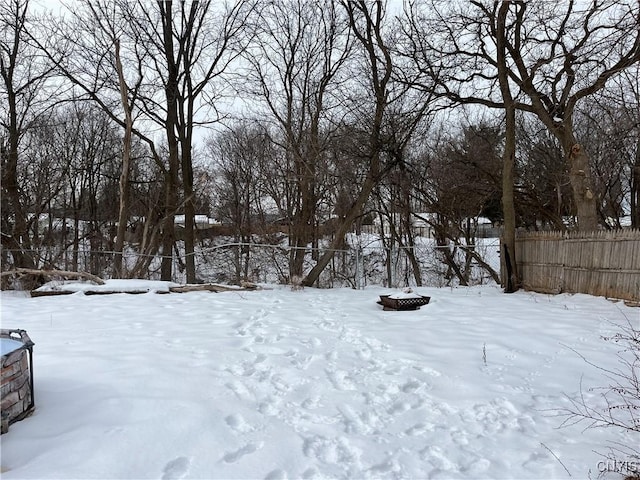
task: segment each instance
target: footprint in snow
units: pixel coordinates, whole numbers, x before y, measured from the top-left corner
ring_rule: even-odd
[[[337,360],[338,356],[338,354],[336,350],[328,352],[325,355],[325,359],[329,362],[334,362]]]
[[[229,463],[234,463],[238,461],[243,457],[247,455],[251,454],[255,452],[263,447],[263,442],[260,442],[257,444],[250,443],[236,451],[232,452],[228,452],[223,458],[224,462]]]
[[[411,410],[412,407],[410,403],[405,401],[396,401],[389,409],[388,407],[387,413],[391,414],[392,415],[398,415],[408,411]]]
[[[404,431],[407,436],[417,436],[422,435],[434,429],[434,425],[425,423],[419,423]]]
[[[386,460],[369,468],[366,472],[374,478],[385,477],[401,477],[404,475],[401,475],[402,469],[397,459],[393,458],[390,458]]]
[[[453,442],[457,445],[461,446],[468,445],[469,443],[468,436],[467,432],[462,430],[456,429],[454,428],[450,433]]]
[[[352,445],[345,437],[329,438],[319,435],[315,435],[311,437],[303,439],[303,451],[304,455],[326,464],[337,465],[341,465],[346,467],[351,466],[357,469],[361,468],[360,459],[362,452],[360,449]],[[310,478],[305,471],[302,478]]]
[[[315,359],[315,355],[310,355],[299,357],[295,355],[290,362],[295,368],[302,370],[307,370],[309,366]]]
[[[419,452],[421,459],[429,463],[433,467],[439,470],[446,472],[456,471],[459,467],[449,459],[447,453],[437,446],[428,446]]]
[[[313,396],[308,398],[301,403],[301,405],[304,409],[311,410],[319,408],[321,404],[321,400],[320,396]]]
[[[439,371],[433,369],[428,367],[414,365],[413,368],[417,370],[425,373],[429,375],[434,377],[438,377],[442,375]]]
[[[264,480],[287,480],[288,478],[286,471],[278,469],[276,469],[267,474],[267,475]]]
[[[317,479],[324,478],[316,468],[312,467],[308,469],[302,474],[302,478],[305,480],[313,480]]]
[[[162,480],[176,480],[184,478],[189,468],[190,464],[190,460],[185,457],[179,457],[172,460],[166,464],[163,470]]]
[[[265,309],[259,309],[257,312],[249,317],[249,320],[254,321],[259,320],[266,317],[267,313]]]
[[[253,431],[254,429],[244,418],[241,414],[233,414],[226,417],[225,420],[226,424],[234,431],[238,433],[245,433]]]
[[[424,385],[420,380],[414,378],[410,378],[401,386],[401,390],[405,393],[413,393],[421,389]]]
[[[347,371],[339,370],[331,371],[333,370],[326,369],[325,371],[328,379],[333,386],[337,390],[343,391],[350,390],[356,390],[354,380]]]
[[[274,397],[270,396],[263,402],[258,405],[258,411],[262,414],[268,416],[276,416],[281,414],[280,401]]]
[[[242,383],[238,381],[233,380],[224,385],[228,388],[240,399],[250,399],[252,395],[248,388]]]
[[[483,458],[476,458],[467,463],[467,465],[462,468],[462,472],[466,474],[476,478],[485,476],[491,465],[490,460]]]

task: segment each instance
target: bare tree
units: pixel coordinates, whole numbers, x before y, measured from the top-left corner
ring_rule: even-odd
[[[110,219],[105,216],[99,206],[107,177],[106,172],[108,165],[115,163],[121,153],[116,127],[104,113],[90,104],[69,104],[50,119],[55,123],[48,129],[48,134],[55,139],[54,149],[48,153],[56,156],[62,163],[64,175],[64,184],[59,193],[54,199],[56,206],[49,211],[50,217],[61,223],[60,252],[65,262],[64,269],[77,271],[79,268],[100,275],[106,263],[102,252],[109,243],[104,234]],[[26,174],[22,185],[27,185],[30,181]],[[71,255],[67,255],[69,248]]]
[[[416,251],[415,235],[413,226],[416,213],[423,213],[416,209],[420,202],[415,202],[414,179],[420,176],[416,168],[415,144],[422,142],[430,129],[429,114],[433,108],[428,94],[425,98],[418,92],[405,89],[405,85],[395,79],[401,87],[392,89],[392,97],[400,93],[389,107],[384,129],[386,142],[383,152],[383,157],[388,169],[374,190],[377,207],[377,213],[381,218],[381,225],[386,224],[389,230],[387,235],[384,227],[381,232],[385,246],[389,253],[386,258],[388,281],[392,282],[392,263],[398,263],[402,258],[407,260],[410,266],[406,271],[411,271],[415,285],[422,286],[421,266]],[[408,273],[404,275],[406,284],[410,282]],[[417,131],[422,137],[416,136]]]
[[[496,282],[500,281],[499,277],[481,257],[475,246],[477,235],[477,216],[483,215],[498,221],[502,220],[502,212],[499,204],[501,195],[501,149],[504,135],[500,126],[494,125],[485,119],[475,124],[463,124],[458,132],[448,123],[413,144],[411,156],[412,195],[416,204],[422,206],[418,218],[430,225],[433,237],[438,249],[437,254],[442,260],[447,269],[445,277],[449,282],[456,278],[461,285],[470,285],[472,261],[476,263],[489,273]]]
[[[513,293],[519,289],[519,279],[515,253],[515,241],[516,219],[514,196],[515,165],[516,147],[516,106],[509,82],[509,66],[507,58],[508,52],[507,44],[509,40],[508,34],[509,22],[515,16],[516,22],[524,8],[523,2],[512,2],[508,0],[503,0],[499,6],[497,14],[494,13],[495,23],[492,27],[496,41],[496,63],[498,80],[505,113],[505,142],[503,151],[502,180],[502,203],[504,222],[504,230],[501,248],[502,276],[502,283],[506,293]],[[511,15],[511,5],[516,5],[516,11]]]
[[[427,91],[410,106],[408,110],[404,110],[407,88],[400,82],[394,80],[394,61],[391,46],[394,40],[386,29],[391,26],[386,19],[386,4],[382,1],[371,2],[359,1],[340,1],[348,16],[352,32],[359,46],[360,55],[361,83],[353,88],[362,95],[352,99],[348,109],[348,118],[357,119],[352,123],[360,132],[355,138],[365,138],[364,143],[360,143],[351,151],[363,167],[364,178],[360,181],[351,203],[337,227],[329,250],[323,254],[305,278],[304,285],[312,286],[334,255],[334,250],[342,244],[344,237],[362,211],[376,185],[402,158],[401,154],[416,126],[431,106],[431,92]],[[403,126],[399,128],[393,127],[393,122],[398,122]]]
[[[235,283],[254,280],[249,277],[250,243],[254,241],[254,235],[265,231],[265,213],[262,203],[268,195],[264,187],[265,179],[261,172],[260,163],[270,155],[271,145],[268,137],[262,129],[239,124],[237,127],[209,139],[207,144],[208,150],[213,160],[218,204],[215,210],[217,217],[226,224],[230,224],[233,241],[242,245],[234,250]]]
[[[256,34],[246,57],[252,67],[249,73],[252,82],[249,86],[266,108],[266,115],[273,120],[281,132],[274,140],[282,139],[282,145],[291,166],[286,178],[295,188],[291,204],[289,241],[291,246],[290,277],[302,276],[306,248],[317,241],[317,206],[322,195],[323,186],[320,180],[328,146],[334,136],[339,116],[343,114],[341,103],[345,93],[342,89],[347,73],[345,68],[350,55],[352,42],[347,17],[336,1],[276,0],[262,8]]]
[[[164,170],[165,185],[164,208],[161,229],[163,259],[161,273],[162,279],[172,279],[172,256],[175,242],[174,219],[177,212],[183,209],[186,218],[185,249],[188,281],[195,282],[194,243],[194,197],[193,162],[194,128],[217,121],[219,117],[216,102],[220,100],[224,85],[213,81],[221,76],[243,48],[245,27],[253,7],[252,2],[236,2],[227,6],[218,5],[213,1],[175,2],[166,0],[153,3],[118,1],[86,1],[71,13],[72,21],[56,30],[52,29],[52,42],[40,46],[54,61],[59,71],[88,98],[98,103],[122,127],[147,143],[156,161]],[[164,142],[157,143],[152,134],[155,124],[164,131]],[[167,149],[166,166],[160,152],[165,145]],[[120,61],[121,69],[116,58],[116,43]]]
[[[377,205],[376,210],[382,219],[381,226],[387,225],[389,230],[387,236],[384,228],[380,229],[384,249],[389,252],[401,251],[405,254],[411,265],[411,269],[416,286],[422,286],[422,277],[420,265],[415,250],[415,242],[413,224],[413,213],[412,190],[413,184],[411,177],[413,173],[402,161],[395,170],[389,173],[386,179],[380,182],[374,192],[374,197]],[[392,269],[393,255],[389,254],[387,258],[387,273],[389,286],[392,281]]]
[[[29,18],[29,0],[11,0],[0,5],[0,74],[2,82],[0,109],[2,113],[0,143],[0,154],[2,165],[2,227],[1,242],[3,249],[10,249],[15,267],[33,268],[36,264],[31,251],[32,244],[28,231],[29,218],[28,201],[24,196],[18,177],[22,139],[26,131],[34,126],[47,108],[43,101],[44,87],[51,73],[51,66],[39,56],[37,51],[28,41]]]
[[[249,18],[254,9],[254,2],[238,1],[218,9],[212,0],[195,1],[190,3],[178,1],[178,7],[174,12],[174,3],[170,0],[158,1],[158,10],[161,28],[157,33],[143,28],[149,44],[156,48],[154,66],[164,86],[166,107],[164,118],[159,118],[157,104],[147,111],[149,115],[165,127],[169,152],[169,174],[172,183],[177,180],[177,164],[181,170],[184,195],[183,206],[185,214],[185,257],[187,282],[196,282],[195,271],[194,246],[195,242],[194,222],[195,214],[193,164],[194,126],[213,123],[218,118],[198,115],[199,110],[209,106],[207,113],[217,113],[215,102],[220,100],[221,83],[213,84],[215,80],[223,75],[230,65],[245,48],[247,36],[246,31]],[[172,193],[168,192],[167,204],[178,206]],[[151,12],[144,10],[142,18],[151,19]],[[168,238],[165,242],[165,251],[169,246]],[[147,108],[154,104],[147,102]]]
[[[136,37],[128,32],[128,20],[120,2],[80,2],[64,19],[50,15],[42,20],[40,27],[41,34],[30,38],[54,65],[56,73],[73,87],[72,96],[60,100],[80,102],[91,101],[106,113],[113,122],[122,127],[125,132],[123,154],[129,150],[131,135],[144,143],[150,151],[150,156],[162,171],[166,171],[162,157],[154,139],[139,127],[145,120],[140,107],[141,90],[146,89],[145,52],[136,41]],[[122,164],[119,201],[120,207],[118,214],[120,231],[116,232],[116,264],[114,268],[116,276],[125,274],[121,263],[125,232],[129,222],[129,214],[126,197],[129,181],[129,169],[133,167],[125,158]],[[153,255],[157,252],[160,228],[156,219],[149,216],[146,220],[155,222],[144,227],[157,233],[149,236],[155,241],[141,243],[142,255]]]
[[[640,29],[637,2],[610,1],[576,2],[504,2],[517,6],[505,30],[504,41],[508,82],[516,89],[513,94],[516,108],[536,115],[561,144],[568,162],[579,229],[594,230],[598,224],[595,192],[586,149],[578,143],[574,133],[574,115],[577,104],[605,87],[610,80],[640,60]],[[491,27],[496,24],[502,1],[471,1],[471,9],[456,3],[417,0],[409,2],[413,20],[408,33],[411,52],[419,71],[415,78],[437,78],[443,95],[456,101],[483,105],[496,108],[505,108],[498,83],[497,30]],[[432,53],[425,59],[425,51]]]
[[[115,63],[119,86],[122,106],[124,113],[124,117],[125,129],[123,141],[122,166],[118,184],[119,190],[119,198],[118,221],[116,240],[114,249],[116,253],[114,260],[114,275],[117,279],[123,275],[123,260],[122,255],[129,216],[129,180],[131,157],[133,126],[132,106],[129,101],[128,96],[129,89],[124,76],[124,72],[120,55],[120,41],[115,38]]]
[[[24,138],[24,147],[21,151],[20,160],[18,167],[18,180],[23,196],[31,200],[28,205],[28,209],[33,216],[33,220],[29,222],[31,244],[36,260],[36,265],[53,265],[59,252],[56,248],[57,240],[57,224],[55,215],[56,211],[60,206],[59,201],[68,182],[69,164],[61,154],[63,150],[62,139],[63,135],[59,135],[61,124],[55,120],[61,113],[55,112],[47,117],[47,122],[27,131]]]

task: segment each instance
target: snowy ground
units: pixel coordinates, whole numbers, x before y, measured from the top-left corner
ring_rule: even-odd
[[[562,421],[554,412],[570,405],[564,394],[576,398],[583,388],[586,400],[597,405],[600,397],[587,388],[607,384],[602,372],[587,364],[580,355],[603,367],[616,368],[616,347],[600,337],[613,331],[612,323],[640,322],[640,310],[586,295],[502,294],[497,287],[416,290],[433,298],[430,304],[414,312],[385,312],[376,302],[378,295],[395,292],[381,288],[292,291],[285,287],[248,292],[84,296],[80,293],[56,297],[29,298],[20,293],[2,292],[2,328],[25,328],[34,342],[36,411],[31,417],[13,425],[2,438],[2,478],[124,478],[300,479],[329,478],[570,478],[597,477],[610,442],[631,445],[631,438],[617,431],[579,427],[558,428]]]

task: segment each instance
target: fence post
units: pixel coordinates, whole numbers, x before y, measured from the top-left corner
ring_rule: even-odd
[[[560,292],[565,292],[565,287],[566,279],[565,281],[567,264],[569,252],[568,248],[569,242],[567,242],[567,239],[570,238],[568,232],[564,232],[562,235],[561,249],[561,255],[562,265],[560,273]]]

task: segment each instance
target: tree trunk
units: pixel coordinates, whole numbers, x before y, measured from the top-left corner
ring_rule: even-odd
[[[177,203],[178,173],[177,159],[172,160],[170,153],[169,166],[169,170],[165,176],[165,196],[164,215],[162,233],[162,250],[161,273],[161,280],[166,281],[172,281],[173,261],[173,248],[175,241],[175,215]]]
[[[505,0],[500,6],[497,18],[496,31],[498,77],[505,110],[505,144],[503,154],[502,183],[502,204],[504,220],[504,228],[501,252],[501,280],[505,293],[512,293],[518,290],[519,283],[515,253],[515,238],[516,220],[514,198],[514,178],[516,143],[516,106],[510,90],[506,54],[506,20],[511,3]]]
[[[570,170],[569,174],[578,220],[578,229],[581,231],[595,231],[598,227],[598,223],[596,199],[593,187],[593,183],[590,171],[589,158],[586,152],[581,145],[575,143],[570,147],[568,158]]]
[[[407,247],[405,251],[409,259],[412,269],[414,280],[416,282],[416,286],[419,287],[423,286],[422,277],[419,263],[415,254],[415,242],[412,233],[408,231],[408,243]]]
[[[502,240],[503,247],[501,250],[503,254],[501,260],[501,281],[506,293],[512,293],[518,290],[519,286],[519,278],[515,254],[516,250],[515,234],[516,228],[516,223],[514,199],[514,175],[515,153],[515,130],[511,133],[508,133],[503,155],[502,196],[502,204],[504,220],[504,230]],[[514,116],[514,128],[515,126],[515,114]]]
[[[453,251],[449,249],[448,235],[446,231],[447,226],[441,225],[434,230],[434,236],[436,243],[444,258],[444,262],[448,269],[448,272],[453,272],[458,279],[461,286],[468,286],[468,280],[461,270],[456,261],[455,256],[455,245]],[[447,275],[448,280],[453,276]]]
[[[165,281],[172,281],[173,248],[175,241],[175,229],[174,220],[178,205],[178,181],[180,164],[179,157],[179,145],[176,136],[178,125],[178,110],[177,103],[179,95],[178,80],[179,73],[174,57],[173,37],[172,8],[171,2],[167,1],[164,6],[162,19],[164,50],[166,55],[168,73],[165,88],[165,97],[167,104],[165,131],[167,140],[169,169],[166,178],[165,205],[165,214],[163,236],[163,255],[161,269],[161,279]]]
[[[72,271],[79,271],[79,255],[80,233],[80,224],[78,208],[75,208],[74,214],[74,218],[73,229],[74,227],[73,236],[72,264]]]
[[[118,223],[115,246],[114,273],[114,278],[124,278],[123,259],[122,255],[128,219],[129,176],[131,152],[131,146],[133,123],[131,112],[127,97],[127,87],[120,58],[120,43],[117,39],[115,45],[116,66],[119,82],[121,101],[125,114],[125,130],[123,142],[122,170],[119,180],[119,208]]]
[[[297,247],[293,253],[293,261],[290,267],[290,278],[296,277],[302,277],[304,268],[304,261],[309,243],[313,240],[315,198],[313,191],[313,183],[303,179],[301,183],[301,207],[297,215],[294,216],[293,223],[294,240],[293,245]]]
[[[516,250],[515,233],[516,227],[516,223],[514,199],[514,174],[515,152],[515,131],[508,127],[503,157],[502,188],[502,204],[504,220],[504,229],[502,238],[501,259],[501,282],[504,289],[505,293],[512,293],[518,290],[519,284],[517,266],[515,254]],[[507,118],[513,113],[513,127],[515,127],[515,112],[507,113]],[[508,118],[507,123],[511,123]]]
[[[406,253],[410,261],[413,272],[413,276],[417,287],[423,286],[420,265],[416,256],[416,252],[415,239],[413,233],[411,218],[411,200],[410,183],[406,172],[403,168],[402,177],[403,181],[402,185],[403,195],[402,199],[403,203],[402,220],[404,224],[404,229],[406,233]],[[402,169],[404,164],[400,163]]]
[[[184,207],[185,219],[184,241],[185,251],[186,279],[187,283],[196,283],[195,260],[195,211],[193,177],[193,170],[191,154],[191,139],[189,134],[181,140],[182,150],[182,176],[185,199]]]
[[[153,206],[148,209],[147,216],[143,230],[142,239],[138,250],[143,254],[138,257],[134,266],[129,272],[129,278],[141,278],[149,272],[149,267],[157,254],[159,249],[161,239],[162,225],[155,224],[153,221],[154,210]]]

